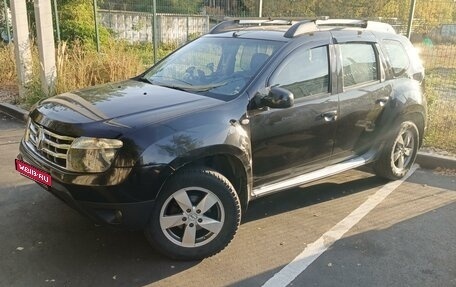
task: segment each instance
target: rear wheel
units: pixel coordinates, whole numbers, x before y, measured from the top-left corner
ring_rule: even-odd
[[[386,144],[378,161],[374,165],[374,167],[376,174],[385,178],[394,180],[399,179],[406,175],[408,171],[409,171],[415,160],[419,144],[419,134],[417,126],[412,121],[402,121],[394,134]]]
[[[217,253],[225,248],[233,238],[239,226],[241,215],[240,203],[236,192],[231,184],[224,176],[217,172],[209,170],[202,169],[200,170],[185,170],[173,176],[158,197],[154,211],[149,223],[145,230],[146,236],[157,250],[172,258],[187,260],[201,259]]]

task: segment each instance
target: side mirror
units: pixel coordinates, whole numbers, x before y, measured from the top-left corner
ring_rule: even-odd
[[[278,87],[272,87],[269,92],[268,95],[264,96],[261,100],[261,104],[262,106],[266,106],[272,108],[277,108],[282,109],[292,107],[294,104],[294,96],[292,92],[286,89]]]

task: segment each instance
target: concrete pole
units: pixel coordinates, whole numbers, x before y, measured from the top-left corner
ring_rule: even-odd
[[[259,17],[262,18],[262,16],[263,12],[262,14],[263,8],[263,1],[261,0],[259,2]]]
[[[53,27],[52,6],[50,0],[34,0],[34,8],[36,21],[37,37],[37,42],[40,60],[40,75],[42,90],[46,95],[52,95],[54,91],[56,78],[55,49]]]
[[[14,39],[15,51],[16,68],[19,85],[19,93],[20,97],[26,97],[26,86],[28,86],[32,79],[32,68],[31,45],[29,35],[27,11],[25,0],[15,0],[10,2],[12,14],[12,22]]]

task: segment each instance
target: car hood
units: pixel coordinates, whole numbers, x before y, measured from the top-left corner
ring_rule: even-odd
[[[99,121],[108,121],[112,124],[118,123],[120,125],[128,124],[129,127],[137,125],[132,119],[140,120],[145,112],[149,115],[146,117],[149,121],[158,122],[167,118],[174,117],[194,111],[199,110],[220,104],[222,101],[201,95],[190,93],[134,80],[122,81],[124,82],[105,84],[58,95],[42,101],[37,108],[38,111],[50,120],[55,120],[60,122],[76,124],[91,123]]]

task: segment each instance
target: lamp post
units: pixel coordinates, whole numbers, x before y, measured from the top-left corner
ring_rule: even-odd
[[[157,61],[157,51],[158,47],[157,42],[157,21],[156,16],[157,18],[156,7],[156,0],[153,0],[153,8],[152,6],[153,12],[153,47],[154,65]]]
[[[59,19],[57,5],[57,0],[53,0],[53,5],[55,17],[55,24],[57,36],[57,42],[60,43],[61,41],[60,34]]]
[[[4,6],[5,20],[6,24],[7,36],[8,43],[11,43],[11,39],[10,26],[9,19],[8,8],[6,0],[4,0]]]
[[[415,9],[416,4],[416,0],[412,0],[411,3],[410,11],[409,15],[407,31],[407,36],[410,40],[411,34],[413,21]]]

